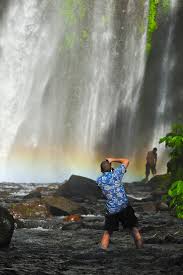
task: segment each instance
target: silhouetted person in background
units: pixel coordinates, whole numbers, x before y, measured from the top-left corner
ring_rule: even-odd
[[[148,152],[146,158],[146,169],[145,173],[146,175],[146,183],[148,180],[148,178],[150,174],[150,171],[154,177],[155,173],[156,175],[156,171],[157,155],[157,148],[153,148],[153,150]]]

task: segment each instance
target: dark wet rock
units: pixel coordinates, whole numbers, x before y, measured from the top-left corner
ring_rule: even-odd
[[[36,230],[48,229],[52,230],[53,229],[61,229],[63,224],[64,224],[63,219],[62,219],[55,217],[50,217],[52,218],[40,219],[16,219],[15,221],[15,225],[17,229],[23,229],[21,228],[28,229],[38,229]]]
[[[23,202],[11,204],[9,208],[9,210],[15,219],[20,219],[25,218],[23,219],[30,218],[43,218],[50,217],[50,214],[45,204],[41,200],[37,199],[35,199],[35,200]]]
[[[58,196],[49,196],[42,199],[42,200],[46,205],[52,215],[61,215],[76,214],[87,214],[87,210],[79,204],[75,202],[64,197]]]
[[[40,192],[36,190],[31,192],[30,193],[23,197],[23,199],[27,200],[28,199],[36,199],[34,198],[40,199],[41,197],[41,192]]]
[[[27,219],[16,220],[16,228],[8,251],[0,251],[0,274],[58,274],[66,275],[71,274],[95,275],[100,274],[129,274],[131,275],[139,273],[143,275],[150,274],[182,274],[183,266],[183,221],[173,217],[169,211],[156,211],[157,204],[161,200],[155,201],[151,196],[147,196],[153,191],[152,186],[145,186],[141,183],[135,184],[128,184],[130,194],[134,196],[132,203],[138,217],[140,230],[145,243],[144,249],[136,250],[135,246],[130,234],[120,226],[120,232],[114,232],[110,246],[109,251],[101,251],[99,248],[100,240],[103,233],[103,229],[105,210],[105,201],[102,199],[93,200],[86,198],[82,199],[77,205],[91,211],[95,215],[82,215],[81,221],[64,221],[64,217],[27,218]],[[47,198],[46,191],[40,201]]]
[[[84,228],[85,228],[85,226],[83,222],[81,221],[77,222],[70,222],[63,224],[62,229],[63,230],[75,230],[73,231],[78,230]]]
[[[155,212],[156,210],[156,206],[154,202],[143,202],[139,204],[136,208],[140,213],[140,211],[147,212]]]
[[[65,216],[69,215],[69,212],[63,210],[57,207],[47,204],[46,203],[49,213],[53,216]]]
[[[129,198],[131,202],[138,200],[141,200],[142,202],[149,201],[158,201],[162,200],[163,196],[168,194],[167,193],[167,192],[171,184],[171,178],[169,174],[165,174],[163,175],[157,175],[152,178],[151,179],[148,183],[138,182],[130,183],[126,183],[125,186],[127,193],[128,195],[129,193]]]
[[[161,202],[157,202],[156,205],[156,211],[168,211],[169,209],[169,207],[167,203],[160,201]]]
[[[157,175],[152,178],[148,181],[147,185],[150,185],[153,189],[155,191],[162,191],[167,192],[167,191],[169,188],[171,184],[171,175],[169,174],[164,174],[162,175]]]
[[[59,188],[59,185],[53,184],[51,184],[47,186],[40,186],[38,187],[29,194],[33,193],[37,194],[36,193],[38,194],[38,197],[40,193],[40,197],[44,197],[54,195],[56,190]]]
[[[22,185],[15,183],[11,183],[3,182],[1,183],[0,184],[0,200],[2,204],[6,207],[6,202],[11,200],[12,196],[18,192],[23,189]]]
[[[179,244],[183,244],[183,239],[182,235],[180,238],[178,235],[173,234],[159,233],[160,232],[156,233],[151,237],[145,240],[145,243],[158,244],[166,244],[170,243]]]
[[[9,244],[10,244],[14,229],[14,219],[12,215],[10,214],[8,210],[0,206],[0,248],[3,248],[9,246]]]
[[[102,194],[100,190],[97,186],[95,181],[91,179],[75,175],[72,175],[68,181],[66,182],[61,186],[59,188],[56,193],[57,194],[65,197],[72,198],[73,200],[77,200],[79,199],[81,201],[86,199],[91,200],[96,200],[102,198]]]
[[[156,191],[152,191],[151,196],[152,194],[152,200],[157,201],[161,200],[165,194],[166,195],[167,195],[167,191],[160,191],[154,190]]]
[[[125,188],[127,192],[128,193],[133,194],[134,191],[138,192],[140,194],[141,192],[141,195],[144,195],[144,192],[149,195],[152,190],[152,186],[150,184],[146,184],[141,182],[132,182],[130,183],[124,183]]]
[[[3,200],[4,200],[10,196],[10,192],[8,191],[0,191],[0,199]]]
[[[59,196],[47,196],[40,199],[34,198],[25,200],[25,198],[22,202],[14,203],[10,204],[9,209],[13,216],[17,219],[42,218],[46,218],[52,216],[65,216],[71,214],[87,214],[88,212],[85,208],[85,207],[75,202],[63,197]]]

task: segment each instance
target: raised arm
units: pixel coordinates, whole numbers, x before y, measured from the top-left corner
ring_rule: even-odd
[[[107,158],[105,159],[109,161],[109,163],[115,162],[123,164],[126,168],[127,168],[129,164],[129,160],[125,158]]]

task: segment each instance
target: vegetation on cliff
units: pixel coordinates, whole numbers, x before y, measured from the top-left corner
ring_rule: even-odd
[[[183,218],[183,181],[177,181],[172,184],[170,190],[169,188],[168,194],[171,198],[170,206],[174,208],[175,208],[176,216],[179,218]]]
[[[170,0],[150,0],[149,5],[148,23],[147,34],[147,41],[146,48],[148,53],[151,51],[152,47],[152,39],[153,33],[157,30],[158,26],[158,12],[159,6],[163,12],[164,13],[166,14],[169,10],[170,4]]]
[[[171,173],[171,178],[172,184],[167,194],[171,197],[170,206],[175,209],[176,215],[179,218],[183,218],[183,125],[181,124],[174,124],[172,127],[171,132],[169,133],[164,137],[160,139],[160,143],[161,143],[165,142],[165,146],[169,148],[170,152],[169,154],[170,156],[170,160],[167,164],[168,172]]]

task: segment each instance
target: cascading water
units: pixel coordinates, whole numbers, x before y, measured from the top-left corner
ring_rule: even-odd
[[[45,182],[65,180],[70,174],[75,173],[94,178],[99,171],[98,164],[108,154],[132,157],[138,144],[139,149],[144,147],[143,140],[140,144],[141,136],[137,137],[139,121],[143,123],[140,119],[143,90],[142,86],[146,69],[146,42],[149,0],[140,1],[126,0],[108,0],[104,1],[92,0],[61,0],[44,0],[16,1],[9,0],[1,12],[0,43],[1,50],[0,61],[0,91],[2,99],[0,105],[0,127],[1,131],[0,146],[0,180],[22,182]],[[171,32],[170,30],[166,53],[169,61],[168,53],[171,42]],[[155,109],[154,114],[158,119],[158,113]],[[167,71],[161,79],[166,82],[164,77]],[[164,102],[166,94],[164,87]],[[166,64],[162,65],[162,72]],[[142,135],[147,134],[143,131]]]
[[[170,15],[168,27],[168,32],[167,37],[165,41],[165,47],[162,62],[160,74],[160,81],[158,91],[157,107],[155,121],[156,128],[154,130],[153,138],[151,148],[152,148],[154,144],[158,144],[160,138],[166,135],[170,130],[173,116],[172,115],[172,103],[170,99],[172,91],[172,79],[173,71],[175,67],[176,58],[174,47],[174,41],[173,43],[176,22],[177,0],[170,0]],[[160,155],[164,148],[164,143],[161,148]],[[162,156],[163,158],[163,153]]]

